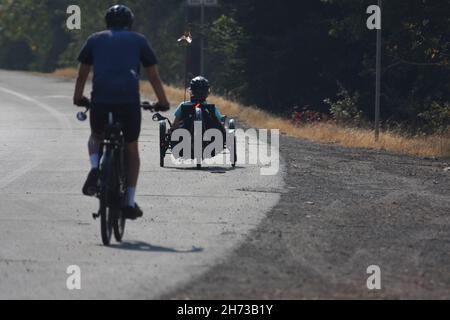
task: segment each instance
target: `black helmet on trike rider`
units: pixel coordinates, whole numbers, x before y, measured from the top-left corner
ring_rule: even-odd
[[[205,78],[201,76],[198,76],[191,80],[190,84],[191,98],[192,100],[197,101],[204,101],[209,96],[210,92],[210,86],[209,81]]]
[[[124,5],[115,5],[107,10],[105,17],[105,21],[108,29],[131,29],[134,21],[134,15],[131,9]]]

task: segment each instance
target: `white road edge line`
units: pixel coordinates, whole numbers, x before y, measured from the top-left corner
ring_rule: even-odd
[[[72,99],[72,97],[71,96],[57,95],[50,95],[48,96],[35,96],[32,98],[52,99]]]
[[[66,118],[66,117],[47,104],[42,103],[37,100],[33,98],[18,92],[2,87],[0,87],[0,91],[5,93],[16,97],[20,99],[28,102],[39,107],[54,117],[62,126],[62,128],[67,128],[67,132],[65,129],[62,135],[59,136],[57,140],[58,144],[66,140],[67,136],[72,133],[72,127],[70,123]],[[13,171],[7,175],[0,179],[0,189],[3,189],[17,179],[24,175],[38,166],[42,161],[36,158],[25,165]]]

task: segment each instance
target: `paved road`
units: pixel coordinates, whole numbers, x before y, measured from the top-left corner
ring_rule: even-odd
[[[86,152],[86,142],[89,132],[87,123],[81,124],[75,120],[76,110],[70,105],[73,83],[21,73],[0,71],[0,299],[23,298],[75,299],[118,298],[157,298],[199,276],[227,257],[261,221],[279,199],[279,192],[273,191],[283,187],[282,174],[273,177],[261,176],[258,166],[243,166],[233,170],[214,168],[200,172],[184,167],[159,168],[157,149],[157,127],[149,115],[145,115],[141,143],[143,166],[137,200],[146,213],[144,220],[128,224],[124,244],[108,248],[102,247],[99,232],[99,222],[92,221],[91,214],[98,208],[95,200],[81,196],[80,189],[89,168]],[[69,265],[77,265],[81,268],[82,290],[69,292],[66,287],[66,270]]]
[[[101,246],[98,223],[91,220],[90,213],[96,209],[97,202],[80,196],[80,189],[88,169],[85,147],[89,127],[76,121],[70,99],[73,84],[64,81],[1,71],[0,79],[0,298],[201,298],[235,299],[272,298],[278,299],[331,298],[450,298],[450,174],[443,169],[450,164],[439,160],[414,158],[383,153],[321,145],[288,138],[281,139],[281,151],[285,164],[284,173],[271,177],[260,176],[258,166],[245,166],[232,170],[213,168],[200,172],[184,167],[158,168],[157,129],[146,114],[142,142],[143,171],[138,200],[147,213],[144,220],[128,225],[125,243],[109,248]],[[82,269],[82,291],[66,290],[66,268],[74,263]],[[366,286],[368,265],[378,265],[381,269],[382,291],[369,291]]]
[[[450,164],[440,160],[415,158],[365,150],[354,150],[302,141],[284,137],[281,141],[281,150],[287,171],[284,190],[278,203],[228,260],[221,263],[183,287],[164,296],[170,298],[247,299],[251,298],[286,299],[450,299],[450,173],[444,170]],[[368,277],[367,268],[374,264],[381,268],[381,290],[369,291],[366,285]]]

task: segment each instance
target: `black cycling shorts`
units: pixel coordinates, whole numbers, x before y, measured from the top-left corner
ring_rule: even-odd
[[[90,112],[90,123],[92,132],[100,135],[104,133],[108,120],[108,114],[112,111],[113,115],[114,121],[122,123],[124,138],[127,143],[138,141],[141,129],[141,120],[142,118],[140,104],[117,105],[111,104],[97,104],[92,105]]]

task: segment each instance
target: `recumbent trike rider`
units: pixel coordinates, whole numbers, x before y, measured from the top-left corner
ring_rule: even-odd
[[[167,118],[158,113],[154,115],[153,120],[159,121],[160,137],[160,166],[164,167],[165,156],[172,151],[181,141],[177,139],[173,139],[173,133],[178,129],[185,129],[189,131],[191,138],[191,149],[190,156],[181,150],[178,155],[172,152],[175,158],[181,158],[187,160],[196,160],[197,164],[197,168],[201,168],[201,161],[205,158],[203,153],[208,146],[214,142],[214,136],[211,141],[205,141],[204,137],[207,130],[216,129],[222,133],[223,146],[219,149],[214,147],[210,155],[212,158],[225,150],[229,149],[231,165],[235,167],[237,160],[236,149],[235,122],[232,118],[227,121],[227,117],[223,116],[214,104],[209,104],[206,100],[210,93],[210,86],[208,80],[200,76],[193,79],[190,84],[191,101],[182,103],[177,109],[175,113],[175,119],[173,123]],[[195,123],[201,127],[201,139],[202,143],[201,150],[201,160],[196,154],[194,145],[197,140],[195,127]],[[169,124],[169,129],[166,125]]]

